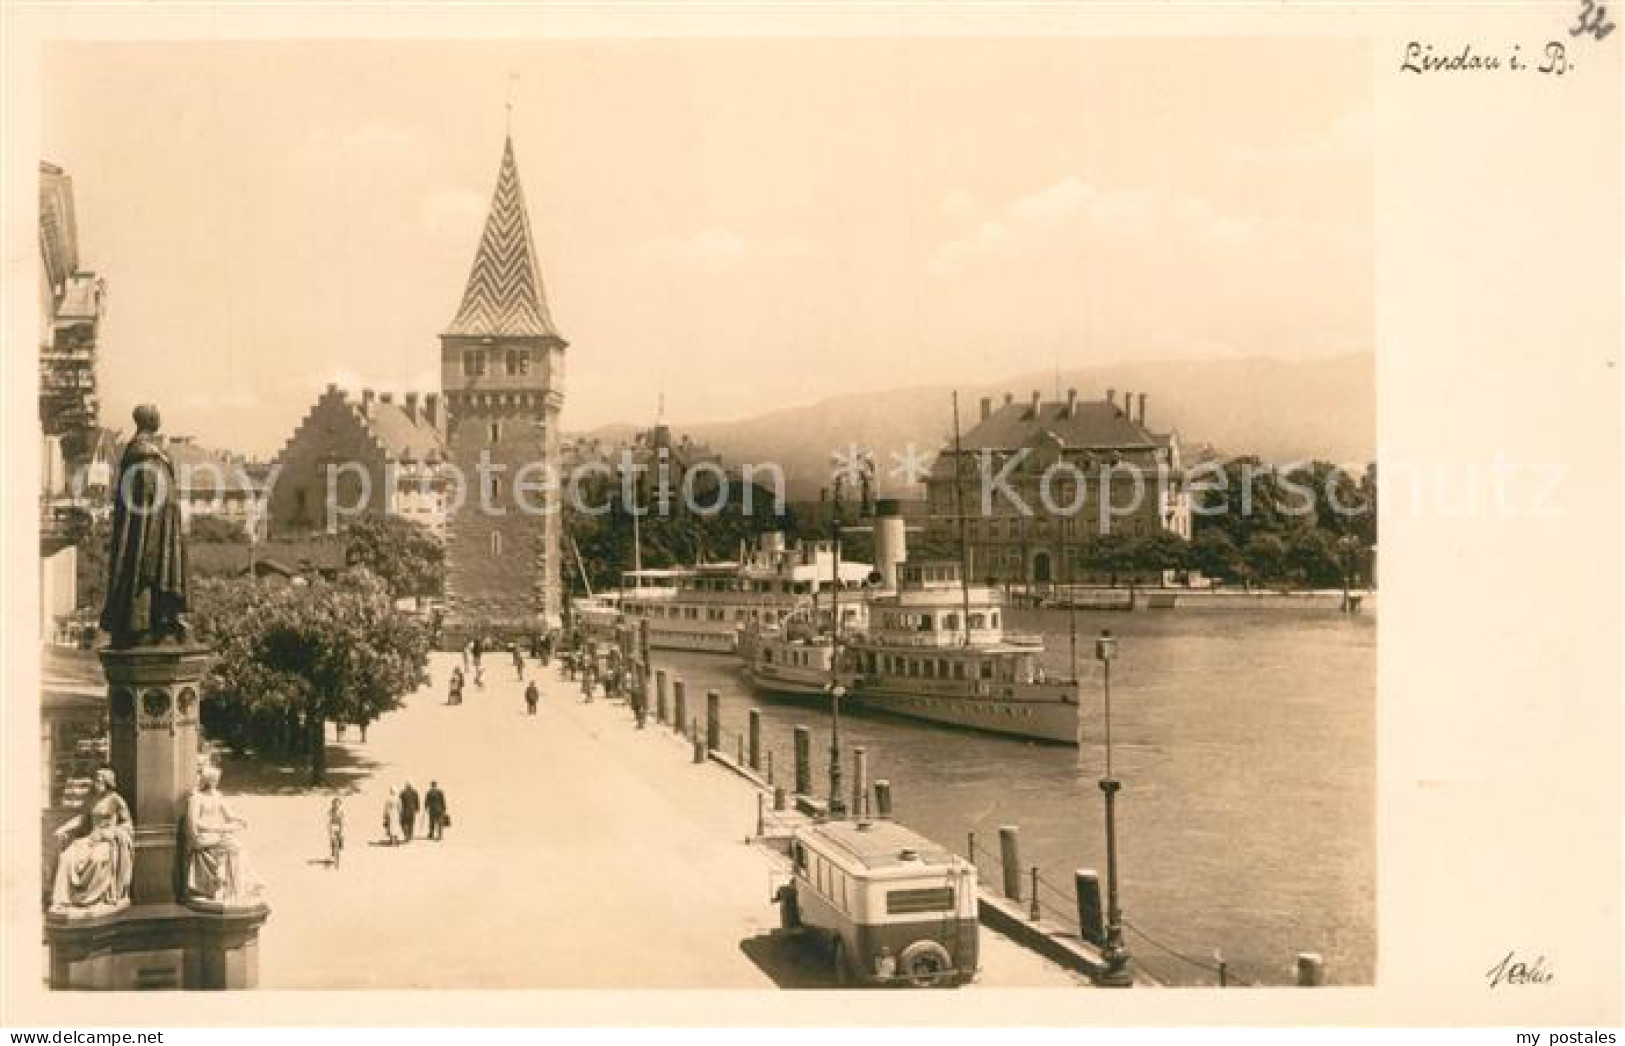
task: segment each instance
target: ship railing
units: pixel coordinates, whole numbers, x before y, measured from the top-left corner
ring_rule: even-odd
[[[925,649],[955,650],[962,647],[963,633],[935,633],[893,632],[881,630],[876,630],[870,633],[873,640],[888,646],[915,647]],[[972,635],[973,641],[997,640],[997,635],[976,631]]]

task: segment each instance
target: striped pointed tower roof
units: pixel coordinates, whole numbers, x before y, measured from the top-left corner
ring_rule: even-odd
[[[551,320],[534,248],[510,136],[506,139],[495,192],[461,303],[444,336],[451,337],[543,337],[561,340]]]

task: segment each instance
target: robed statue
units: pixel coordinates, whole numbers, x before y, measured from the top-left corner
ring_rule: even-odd
[[[105,914],[128,905],[134,865],[133,822],[127,805],[116,790],[115,772],[105,767],[97,772],[89,795],[80,814],[57,829],[55,839],[62,848],[55,871],[50,908],[53,915],[80,916]]]
[[[219,791],[220,772],[217,766],[205,765],[200,769],[197,786],[188,799],[186,813],[186,896],[188,904],[225,907],[259,903],[264,886],[244,855],[239,839],[248,822],[235,813]]]
[[[115,648],[187,638],[186,612],[189,604],[189,575],[175,469],[158,436],[160,418],[156,406],[144,405],[134,409],[137,431],[124,449],[114,490],[107,595],[100,622]]]

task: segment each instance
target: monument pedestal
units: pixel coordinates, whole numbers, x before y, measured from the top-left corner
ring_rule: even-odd
[[[257,936],[270,911],[266,905],[190,907],[186,904],[186,839],[184,823],[188,797],[196,785],[198,769],[200,684],[211,654],[207,647],[168,643],[101,651],[101,657],[108,682],[111,761],[119,789],[134,820],[134,864],[130,907],[97,916],[48,914],[45,932],[51,955],[50,982],[53,988],[101,990],[250,988],[257,984]]]
[[[53,989],[90,990],[242,989],[258,985],[258,931],[270,912],[266,904],[209,913],[173,904],[137,904],[107,915],[75,918],[47,915],[46,935],[50,945],[50,983]]]

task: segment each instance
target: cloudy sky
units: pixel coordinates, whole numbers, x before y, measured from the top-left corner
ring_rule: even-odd
[[[847,391],[1155,358],[1234,355],[1310,358],[1372,347],[1370,55],[1361,44],[1331,41],[912,40],[309,44],[75,44],[48,52],[42,155],[74,176],[83,263],[109,280],[103,355],[104,419],[117,427],[137,401],[159,401],[169,430],[252,454],[273,454],[327,381],[403,390],[437,385],[438,335],[454,313],[493,187],[511,88],[512,132],[553,314],[568,340],[566,427],[652,419],[663,389],[670,420],[742,417]]]

